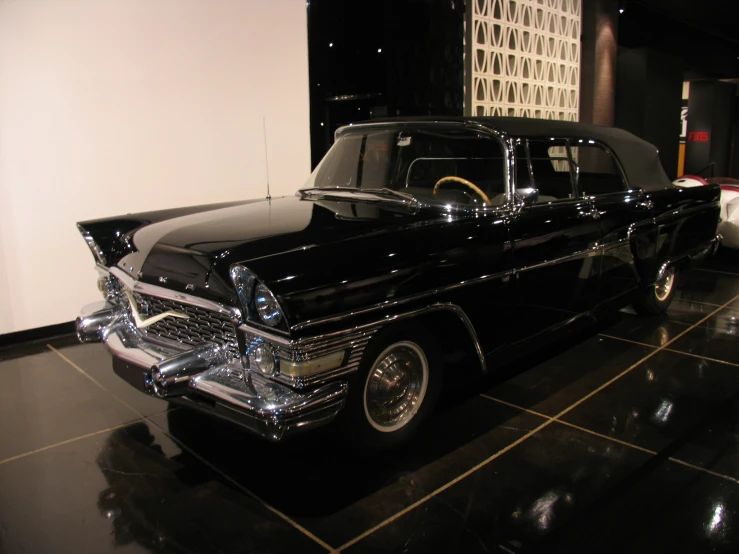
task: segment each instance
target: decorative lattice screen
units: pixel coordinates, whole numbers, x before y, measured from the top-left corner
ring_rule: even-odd
[[[465,111],[468,115],[518,116],[576,121],[578,117],[580,68],[580,0],[469,0],[472,10],[466,23],[467,53],[465,83],[467,89]]]

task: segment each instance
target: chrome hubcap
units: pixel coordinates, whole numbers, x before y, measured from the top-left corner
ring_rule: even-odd
[[[404,341],[392,345],[383,351],[378,357],[370,371],[364,389],[364,409],[369,423],[376,429],[382,432],[396,431],[406,425],[415,415],[425,396],[428,382],[428,362],[422,349],[415,343]]]
[[[662,279],[655,284],[655,294],[657,299],[661,302],[668,298],[673,287],[675,275],[675,271],[673,267],[666,270],[666,271]]]

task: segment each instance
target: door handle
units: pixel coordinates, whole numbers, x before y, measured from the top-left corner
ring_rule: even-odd
[[[654,206],[654,202],[650,199],[649,200],[645,200],[637,202],[636,206],[640,208],[647,209],[651,210]]]
[[[585,212],[579,212],[578,216],[579,218],[598,219],[607,212],[604,211],[602,212],[594,208],[589,211]]]

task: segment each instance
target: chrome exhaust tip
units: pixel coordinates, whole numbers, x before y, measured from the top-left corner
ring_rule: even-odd
[[[148,394],[162,398],[182,395],[187,393],[190,380],[197,375],[215,366],[227,364],[226,350],[221,346],[214,343],[206,343],[198,347],[166,359],[153,365],[146,377],[145,390]]]
[[[112,308],[106,308],[95,311],[91,311],[88,313],[84,313],[77,318],[75,324],[76,334],[80,342],[84,343],[95,342],[100,342],[103,338],[104,331],[117,320],[117,315]],[[95,307],[100,306],[96,304]]]

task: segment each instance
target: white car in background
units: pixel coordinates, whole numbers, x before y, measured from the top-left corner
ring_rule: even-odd
[[[709,184],[719,184],[721,187],[721,199],[720,222],[718,228],[718,232],[722,236],[721,243],[724,247],[735,249],[739,249],[739,180],[727,177],[717,177],[706,179],[693,175],[686,175],[674,181],[673,184],[680,187],[692,187],[703,186]]]

